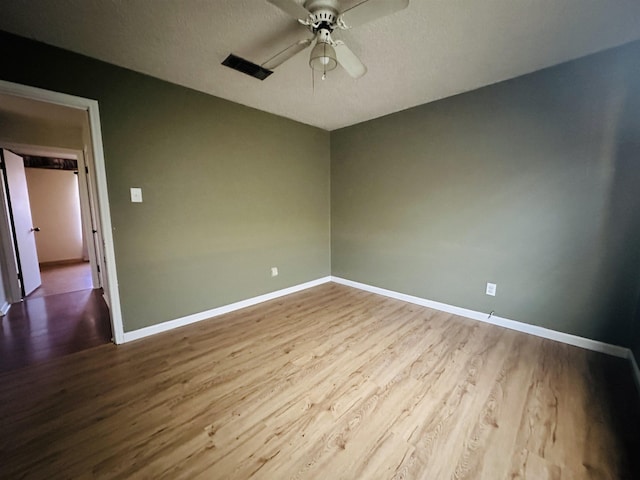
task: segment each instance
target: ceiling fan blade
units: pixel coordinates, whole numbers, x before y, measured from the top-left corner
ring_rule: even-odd
[[[338,63],[342,66],[351,77],[356,78],[360,78],[367,72],[367,68],[355,54],[342,42],[338,40],[334,47]]]
[[[311,38],[309,39],[301,40],[289,46],[283,50],[272,57],[261,65],[264,68],[271,70],[275,69],[277,67],[311,45],[315,38]]]
[[[339,23],[342,27],[347,29],[361,25],[404,9],[409,5],[409,0],[366,0],[340,14]]]
[[[311,13],[301,5],[297,3],[293,0],[267,0],[268,2],[281,9],[281,10],[295,18],[304,20],[308,18]]]

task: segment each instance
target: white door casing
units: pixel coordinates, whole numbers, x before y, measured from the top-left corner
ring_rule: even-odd
[[[4,170],[0,176],[0,258],[1,256],[0,268],[3,279],[4,293],[8,304],[12,304],[18,302],[22,299],[22,291],[20,283],[18,279],[18,266],[15,254],[15,249],[9,209],[9,200],[6,188]],[[3,151],[0,147],[0,156],[3,160]]]
[[[98,212],[98,220],[102,237],[104,266],[103,277],[103,286],[105,297],[110,309],[114,344],[124,343],[124,333],[119,291],[110,211],[105,166],[98,102],[94,100],[0,80],[0,93],[18,96],[31,99],[80,109],[88,112],[89,124],[89,143],[90,157],[85,159],[89,165],[91,173],[95,176],[95,190],[97,201],[94,205]],[[93,173],[91,169],[91,163],[93,167]]]
[[[83,234],[87,247],[87,251],[91,266],[93,288],[103,288],[103,283],[102,272],[104,271],[103,258],[100,253],[99,245],[102,237],[99,233],[99,223],[97,220],[97,213],[92,200],[94,193],[90,184],[89,171],[86,160],[86,153],[80,150],[77,155],[78,165],[78,180],[82,214]]]

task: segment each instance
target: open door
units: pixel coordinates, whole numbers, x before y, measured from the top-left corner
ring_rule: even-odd
[[[39,228],[33,226],[23,158],[7,150],[2,151],[4,160],[6,180],[6,186],[8,190],[10,217],[12,223],[16,257],[20,277],[22,281],[22,295],[27,296],[41,285],[40,269],[36,247],[35,235]]]

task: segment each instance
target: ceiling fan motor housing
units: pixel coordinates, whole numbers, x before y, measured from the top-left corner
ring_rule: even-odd
[[[315,33],[324,29],[331,31],[335,28],[338,15],[338,0],[308,0],[304,3],[304,7],[312,14],[312,31]]]

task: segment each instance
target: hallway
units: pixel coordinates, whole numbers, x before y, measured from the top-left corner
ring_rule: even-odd
[[[13,305],[5,317],[1,317],[0,340],[0,372],[8,371],[66,355],[110,342],[111,334],[109,311],[103,298],[101,289],[91,289],[91,274],[88,262],[54,267],[46,267],[42,269],[43,284],[22,302]]]
[[[91,267],[89,262],[78,262],[60,265],[41,265],[40,269],[42,282],[41,286],[31,293],[28,297],[30,299],[47,296],[55,294],[66,293],[93,288],[91,274]]]

